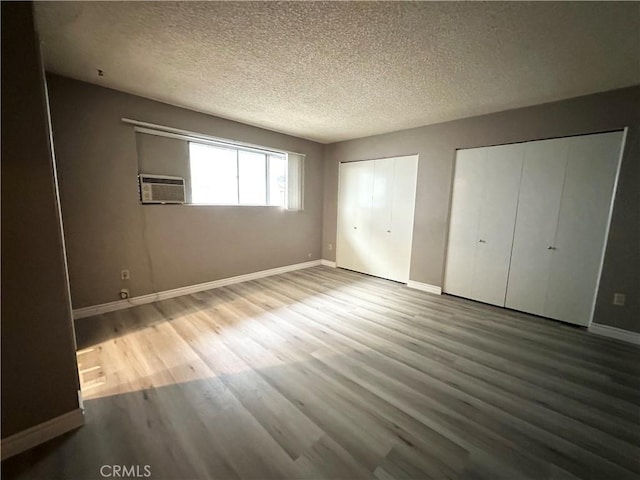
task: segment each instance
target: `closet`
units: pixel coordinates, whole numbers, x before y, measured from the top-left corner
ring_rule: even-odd
[[[340,169],[336,258],[336,266],[401,282],[408,282],[413,228],[418,156],[406,156],[392,158],[340,163]]]
[[[599,278],[623,139],[623,132],[611,132],[457,151],[456,155],[444,292],[580,325],[587,325],[591,317]]]

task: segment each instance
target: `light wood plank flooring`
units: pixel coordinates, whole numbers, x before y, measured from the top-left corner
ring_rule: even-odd
[[[406,478],[457,479],[639,479],[640,471],[640,348],[591,335],[582,329],[457,298],[418,292],[399,284],[338,269],[316,267],[76,321],[87,426],[2,464],[4,478],[100,478],[101,465],[149,465],[152,479],[400,479]]]

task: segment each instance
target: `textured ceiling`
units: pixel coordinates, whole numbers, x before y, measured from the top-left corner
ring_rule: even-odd
[[[36,2],[36,17],[48,71],[254,125],[326,143],[402,129],[640,84],[640,3],[584,2],[375,2]],[[97,68],[104,71],[104,77],[97,77]]]

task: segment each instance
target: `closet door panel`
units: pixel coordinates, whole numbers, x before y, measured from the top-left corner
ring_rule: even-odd
[[[368,273],[370,249],[371,215],[371,207],[373,187],[373,162],[349,162],[340,164],[340,179],[338,217],[338,228],[336,256],[336,262],[338,266],[362,272]]]
[[[481,197],[479,200],[480,210],[471,298],[483,302],[500,306],[504,306],[512,247],[518,197],[523,162],[524,144],[518,144],[488,147],[484,170],[484,183]]]
[[[386,237],[386,255],[388,259],[385,278],[406,283],[409,279],[413,231],[418,160],[417,156],[395,158],[394,162],[393,193],[390,224],[384,233]]]
[[[545,316],[581,325],[589,323],[598,280],[615,181],[618,168],[622,138],[622,131],[603,134],[569,138],[569,154],[555,240],[544,313]]]
[[[474,268],[480,212],[480,199],[482,195],[487,154],[488,148],[458,150],[456,158],[450,217],[450,225],[448,241],[447,260],[445,269],[444,292],[468,298],[472,295],[472,279]]]
[[[543,316],[548,281],[553,252],[549,247],[553,247],[569,146],[569,139],[562,138],[528,143],[525,144],[524,157],[511,260],[507,289],[506,302],[507,307]]]
[[[392,267],[394,260],[394,252],[390,249],[389,232],[393,215],[394,174],[395,158],[372,160],[374,170],[371,217],[372,222],[369,248],[372,254],[369,259],[369,272],[373,275],[388,278],[387,273]]]

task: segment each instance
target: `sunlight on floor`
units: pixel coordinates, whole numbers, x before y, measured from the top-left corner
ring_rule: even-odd
[[[269,306],[268,310],[250,311],[246,309],[247,301],[262,302],[265,306],[265,299],[258,294],[250,294],[241,299],[227,299],[215,298],[210,294],[202,293],[200,299],[209,303],[209,309],[184,308],[184,304],[180,298],[166,300],[155,305],[143,305],[135,308],[135,313],[141,320],[141,325],[129,332],[117,325],[124,313],[112,312],[108,318],[101,319],[102,326],[112,333],[108,339],[78,351],[77,356],[82,394],[85,401],[98,398],[244,372],[256,367],[264,368],[283,365],[289,362],[273,351],[288,340],[274,332],[278,329],[269,328],[278,316],[287,311],[287,307],[281,304]],[[251,338],[256,337],[269,345],[268,350]],[[156,321],[159,310],[168,320]],[[243,352],[242,357],[235,354],[234,350]]]
[[[253,329],[261,321],[260,317],[242,320],[242,325],[229,325],[216,331],[199,328],[197,317],[202,314],[188,314],[164,323],[133,332],[80,351],[77,355],[83,396],[86,400],[214,377],[239,373],[251,369],[245,361],[232,354],[224,343],[242,342],[252,356],[252,361],[266,367],[283,362],[267,351],[251,350],[252,341],[246,338],[246,329]]]

